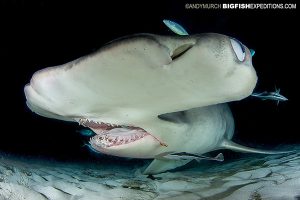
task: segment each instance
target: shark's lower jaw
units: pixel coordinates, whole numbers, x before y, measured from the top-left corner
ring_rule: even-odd
[[[147,136],[151,136],[155,139],[160,143],[162,142],[157,139],[157,138],[153,136],[142,128],[132,126],[118,125],[101,122],[97,122],[92,120],[84,119],[80,119],[79,124],[89,128],[94,131],[96,135],[90,139],[90,144],[98,146],[96,147],[105,148],[114,147],[135,142],[144,138]]]
[[[100,147],[105,148],[127,144],[137,141],[149,135],[148,133],[143,130],[139,129],[116,128],[115,128],[114,128],[110,130],[101,135],[97,135],[93,137],[92,137],[90,142],[95,144]]]

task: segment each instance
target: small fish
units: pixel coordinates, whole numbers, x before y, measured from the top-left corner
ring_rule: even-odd
[[[276,89],[275,87],[275,92],[267,92],[267,91],[259,93],[252,93],[251,96],[259,98],[263,100],[272,100],[277,101],[277,105],[278,105],[280,101],[287,101],[288,99],[282,95],[280,93],[280,89]]]
[[[163,20],[164,24],[169,28],[175,33],[179,35],[190,35],[187,32],[182,26],[175,22],[170,20]]]
[[[224,157],[222,153],[220,153],[215,157],[209,157],[201,155],[188,153],[187,152],[173,153],[169,152],[165,152],[165,153],[160,154],[155,157],[157,159],[175,160],[196,160],[198,162],[202,160],[209,160],[220,161],[220,162],[224,161]]]
[[[95,134],[92,130],[86,129],[83,129],[75,131],[78,132],[83,136],[87,137],[91,137],[95,135]]]
[[[250,50],[250,51],[252,58],[255,54],[255,50],[251,49]]]
[[[98,151],[91,146],[91,144],[87,143],[86,143],[81,147],[85,147],[92,153],[94,153],[98,155],[99,153],[99,155],[102,154],[102,153]]]

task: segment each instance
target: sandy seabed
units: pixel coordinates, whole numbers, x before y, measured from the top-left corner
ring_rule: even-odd
[[[285,200],[300,199],[300,151],[296,150],[295,152],[287,154],[263,156],[249,155],[222,163],[214,162],[203,163],[197,167],[175,172],[168,172],[160,174],[150,178],[142,174],[139,166],[128,166],[124,160],[124,165],[118,164],[114,165],[102,163],[98,164],[84,163],[66,163],[55,161],[47,161],[43,159],[28,159],[15,157],[3,154],[0,158],[0,200],[43,200],[47,199],[56,200],[105,200],[109,199],[132,200],[164,199],[181,200],[197,200],[201,199],[210,200],[224,199],[229,200]]]

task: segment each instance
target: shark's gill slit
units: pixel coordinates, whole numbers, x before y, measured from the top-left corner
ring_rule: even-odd
[[[187,121],[186,116],[186,112],[184,111],[179,111],[177,112],[167,113],[156,116],[161,120],[168,121],[168,122],[177,123],[181,122],[182,123],[186,123]]]
[[[192,48],[194,44],[190,43],[186,44],[184,44],[180,46],[173,51],[171,56],[172,60],[174,60],[178,58],[188,51],[188,50]]]

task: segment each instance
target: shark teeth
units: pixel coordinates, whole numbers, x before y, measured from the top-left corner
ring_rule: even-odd
[[[109,123],[100,122],[85,118],[82,118],[78,120],[79,125],[93,129],[98,129],[109,130],[114,128],[121,127],[121,126],[115,124]]]
[[[147,132],[137,131],[130,132],[133,132],[127,135],[119,135],[113,134],[97,135],[95,136],[90,139],[90,143],[94,144],[101,147],[106,148],[108,147],[121,145],[130,143],[138,140],[141,139],[146,136],[149,135]]]

